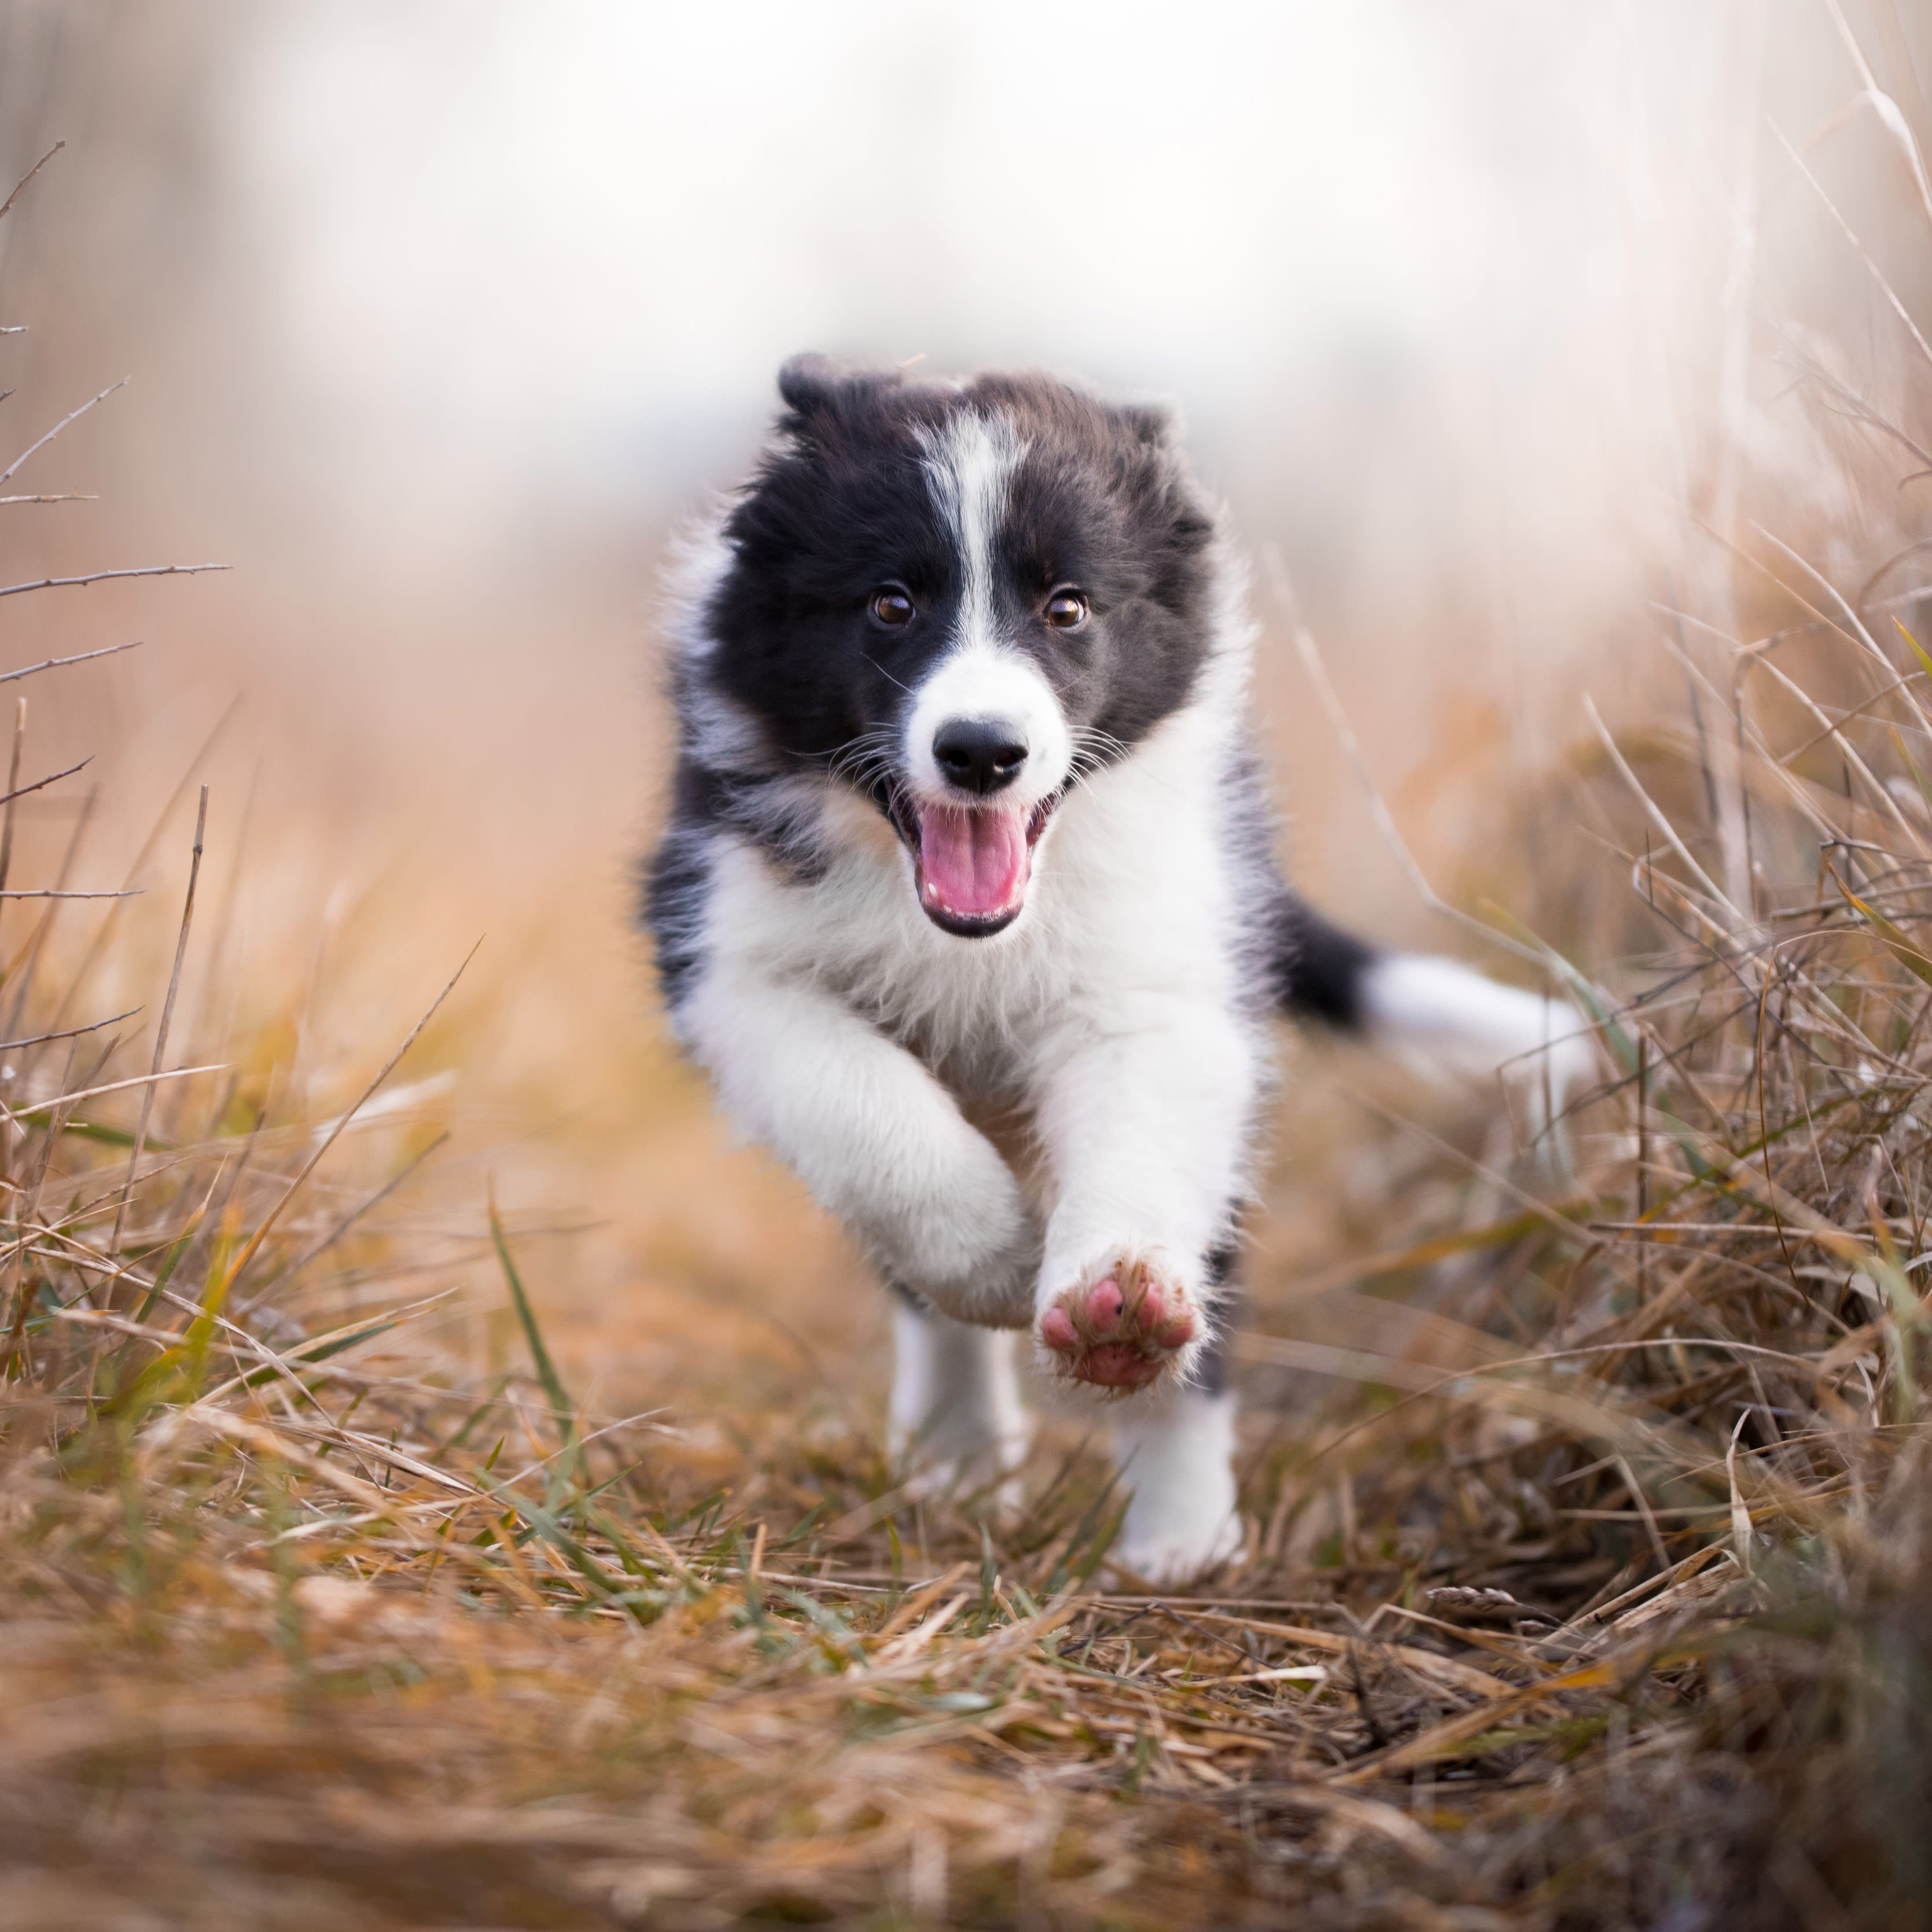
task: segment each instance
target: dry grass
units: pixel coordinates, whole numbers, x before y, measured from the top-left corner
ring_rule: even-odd
[[[1246,1559],[1195,1592],[1157,1598],[1108,1562],[1120,1500],[1077,1432],[1049,1429],[1021,1520],[989,1525],[968,1497],[914,1506],[882,1457],[874,1414],[800,1400],[626,1420],[585,1412],[550,1354],[503,1225],[466,1180],[466,1234],[494,1253],[520,1367],[478,1370],[434,1296],[468,1279],[418,1210],[441,1114],[390,1039],[290,1079],[289,1023],[239,1024],[215,1070],[182,1075],[166,1041],[105,1019],[102,986],[147,975],[154,1015],[172,1006],[176,910],[4,902],[4,1330],[0,1917],[15,1926],[1253,1925],[1696,1928],[1922,1924],[1932,1789],[1932,1552],[1925,1176],[1932,1066],[1932,674],[1894,435],[1840,433],[1841,520],[1792,533],[1832,552],[1843,594],[1764,535],[1723,562],[1716,603],[1671,620],[1684,703],[1586,747],[1523,811],[1582,827],[1538,914],[1589,975],[1558,968],[1600,1017],[1615,1076],[1567,1124],[1570,1156],[1520,1158],[1466,1137],[1430,1149],[1426,1184],[1324,1292],[1263,1298],[1251,1362]],[[1846,406],[1820,363],[1805,373],[1821,416]],[[1922,368],[1891,424],[1932,396]]]

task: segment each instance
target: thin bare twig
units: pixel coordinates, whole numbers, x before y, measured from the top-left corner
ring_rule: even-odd
[[[4,202],[0,204],[0,218],[3,218],[13,208],[20,195],[52,158],[64,149],[65,144],[64,139],[57,141],[18,182]]]
[[[118,899],[142,896],[139,890],[89,891],[48,890],[0,890],[0,899],[70,900]]]
[[[0,1052],[15,1051],[58,1040],[79,1037],[135,1016],[142,1010],[138,1006],[104,1020],[82,1026],[35,1035],[25,1039],[0,1041]]]
[[[0,470],[0,485],[6,483],[32,455],[60,434],[65,428],[96,406],[98,404],[127,384],[129,379],[123,378],[69,413],[21,454],[4,470]]]
[[[91,661],[142,646],[142,640],[136,640],[73,656],[45,660],[41,662],[0,674],[0,684],[13,682],[52,669]]]
[[[27,593],[50,588],[82,586],[104,580],[227,571],[234,566],[218,562],[186,566],[174,565],[110,570],[68,578],[50,578],[0,587],[0,597]]]
[[[16,799],[30,795],[82,770],[93,762],[91,755],[76,764],[26,785],[19,786],[0,796],[0,804],[8,804]]]

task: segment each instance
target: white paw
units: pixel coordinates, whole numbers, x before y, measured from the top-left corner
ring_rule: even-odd
[[[1114,1557],[1117,1565],[1156,1586],[1186,1581],[1240,1555],[1245,1536],[1238,1515],[1234,1466],[1235,1407],[1232,1397],[1183,1390],[1157,1394],[1144,1403],[1120,1409],[1115,1432],[1123,1486],[1132,1493]]]
[[[1138,1537],[1132,1532],[1130,1510],[1130,1528],[1112,1558],[1116,1566],[1138,1580],[1157,1586],[1186,1583],[1239,1556],[1245,1544],[1245,1532],[1239,1518],[1231,1513],[1217,1522],[1203,1520],[1187,1526],[1171,1525]]]

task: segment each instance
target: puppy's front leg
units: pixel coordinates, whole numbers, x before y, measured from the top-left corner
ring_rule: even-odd
[[[1107,1027],[1075,1048],[1047,1080],[1039,1118],[1055,1192],[1036,1294],[1036,1334],[1051,1364],[1072,1379],[1118,1391],[1143,1388],[1161,1379],[1186,1381],[1208,1334],[1210,1318],[1210,1256],[1224,1242],[1243,1187],[1245,1156],[1263,1059],[1261,1042],[1239,1018],[1204,1002],[1150,996],[1120,1003]]]
[[[714,965],[680,1006],[680,1028],[740,1124],[787,1160],[823,1206],[844,1221],[884,1274],[957,1321],[1018,1328],[1030,1322],[1038,1238],[1017,1180],[992,1144],[965,1120],[952,1096],[917,1060],[830,994],[746,969]]]

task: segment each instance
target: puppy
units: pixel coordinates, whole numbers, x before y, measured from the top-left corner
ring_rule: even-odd
[[[1016,1334],[1058,1378],[1109,1394],[1130,1499],[1118,1555],[1144,1577],[1184,1579],[1237,1550],[1233,1420],[1220,1324],[1270,1081],[1272,1021],[1282,1012],[1397,1044],[1426,1040],[1492,1069],[1546,1052],[1555,1088],[1588,1064],[1590,1047],[1575,1011],[1436,958],[1382,953],[1323,920],[1286,888],[1244,713],[1252,643],[1240,566],[1162,410],[1115,404],[1036,374],[917,382],[802,357],[781,372],[783,411],[758,470],[692,548],[674,662],[680,746],[669,826],[648,866],[646,914],[671,1022],[742,1126],[776,1150],[853,1233],[897,1295],[894,1444],[942,1474],[1015,1470],[1027,1440],[1013,1375]]]

